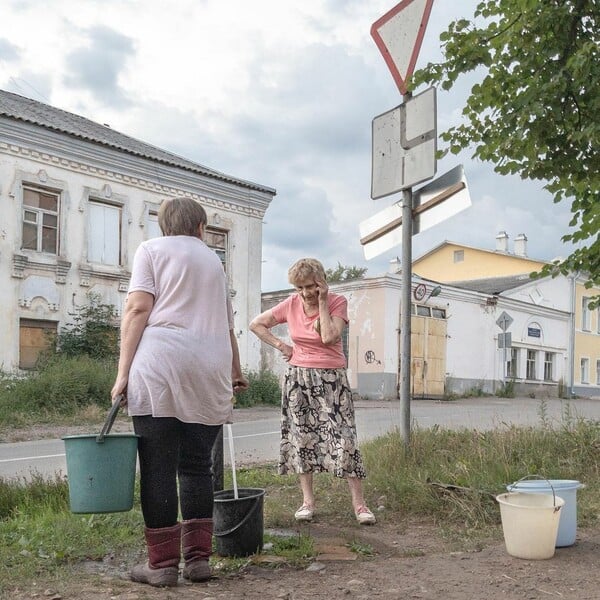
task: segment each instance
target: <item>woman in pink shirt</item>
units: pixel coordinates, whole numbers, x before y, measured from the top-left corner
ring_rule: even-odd
[[[374,524],[376,519],[365,503],[361,480],[366,477],[362,459],[357,443],[353,402],[346,371],[346,358],[342,349],[342,333],[348,322],[346,300],[343,296],[330,293],[322,264],[317,259],[305,258],[297,261],[288,271],[288,280],[297,291],[280,303],[256,317],[250,324],[250,329],[264,342],[278,349],[289,364],[284,375],[282,395],[282,423],[279,474],[298,473],[304,502],[294,515],[297,521],[311,521],[315,513],[315,501],[313,489],[313,472],[328,472],[338,477],[346,478],[349,484],[355,517],[362,524]],[[274,335],[270,330],[280,323],[287,323],[292,346]]]

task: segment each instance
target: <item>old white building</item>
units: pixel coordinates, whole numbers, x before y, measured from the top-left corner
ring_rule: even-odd
[[[209,215],[207,243],[220,255],[228,276],[236,318],[236,327],[242,363],[252,370],[258,367],[259,353],[249,339],[247,323],[260,309],[262,218],[275,194],[274,189],[224,174],[135,139],[84,118],[0,89],[0,346],[0,370],[7,371],[32,367],[45,340],[44,331],[57,329],[69,322],[73,307],[87,303],[86,294],[92,291],[121,310],[128,284],[133,253],[142,241],[158,235],[157,212],[162,199],[182,195],[199,200]]]
[[[538,397],[555,396],[572,386],[571,362],[573,313],[569,305],[569,281],[563,277],[532,280],[526,275],[468,282],[470,287],[439,283],[415,277],[411,285],[412,307],[411,332],[411,395],[416,398],[437,398],[449,395],[476,392],[495,393],[504,383],[513,381],[518,394],[534,394]],[[378,276],[331,285],[331,290],[347,297],[350,322],[344,341],[351,387],[361,396],[375,399],[396,398],[398,391],[401,339],[400,316],[402,288],[400,275],[393,264],[392,272]],[[285,366],[278,353],[262,344],[262,365],[281,374]],[[285,298],[292,290],[263,294],[263,311]],[[497,324],[503,314],[509,315],[506,333],[510,334],[510,347],[500,348],[499,338],[504,330]],[[287,336],[286,325],[279,325],[273,330],[276,335]]]

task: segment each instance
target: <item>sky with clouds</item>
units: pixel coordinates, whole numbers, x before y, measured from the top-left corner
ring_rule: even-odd
[[[371,200],[371,126],[373,118],[401,104],[402,98],[370,34],[371,24],[396,5],[395,0],[306,0],[302,3],[280,0],[144,0],[2,0],[2,26],[0,30],[0,87],[76,113],[224,173],[275,188],[277,193],[264,218],[262,290],[287,288],[286,268],[300,256],[317,256],[327,268],[342,264],[368,267],[367,276],[387,271],[391,260],[402,254],[400,246],[366,262],[359,240],[359,223],[397,201],[400,195]],[[567,232],[571,206],[565,202],[555,205],[541,183],[496,175],[490,165],[473,161],[468,153],[438,160],[437,175],[463,163],[472,200],[471,208],[413,238],[413,257],[418,257],[446,239],[493,250],[497,233],[504,229],[512,240],[522,232],[528,237],[528,256],[547,261],[571,251],[559,239]],[[477,0],[435,0],[416,68],[441,58],[439,35],[454,19],[472,17]],[[437,91],[438,132],[460,121],[460,110],[475,79],[471,77],[449,92]]]

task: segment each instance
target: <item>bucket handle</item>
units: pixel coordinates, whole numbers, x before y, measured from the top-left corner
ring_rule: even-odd
[[[107,417],[103,427],[100,433],[96,438],[96,443],[103,443],[105,437],[109,432],[113,425],[117,415],[120,408],[120,404],[124,396],[120,395],[115,398]]]
[[[554,513],[560,510],[562,506],[556,506],[556,497],[555,490],[551,482],[547,479],[539,475],[535,474],[530,474],[532,475],[527,475],[523,477],[509,486],[508,487],[509,491],[512,491],[517,484],[523,481],[531,479],[535,479],[539,480],[546,481],[552,490],[553,497]]]
[[[229,535],[233,533],[242,527],[250,518],[256,511],[259,506],[260,502],[260,497],[256,497],[254,504],[248,512],[240,522],[231,528],[227,530],[219,532],[213,530],[213,535],[219,537],[223,537]]]

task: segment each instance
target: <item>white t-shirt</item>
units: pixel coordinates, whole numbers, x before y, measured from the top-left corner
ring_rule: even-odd
[[[218,425],[232,420],[232,353],[229,330],[233,328],[233,315],[229,299],[225,274],[218,256],[199,238],[183,235],[155,238],[142,243],[135,252],[129,291],[143,291],[154,295],[154,305],[132,362],[128,382],[128,413],[135,416],[175,417],[184,422]]]

